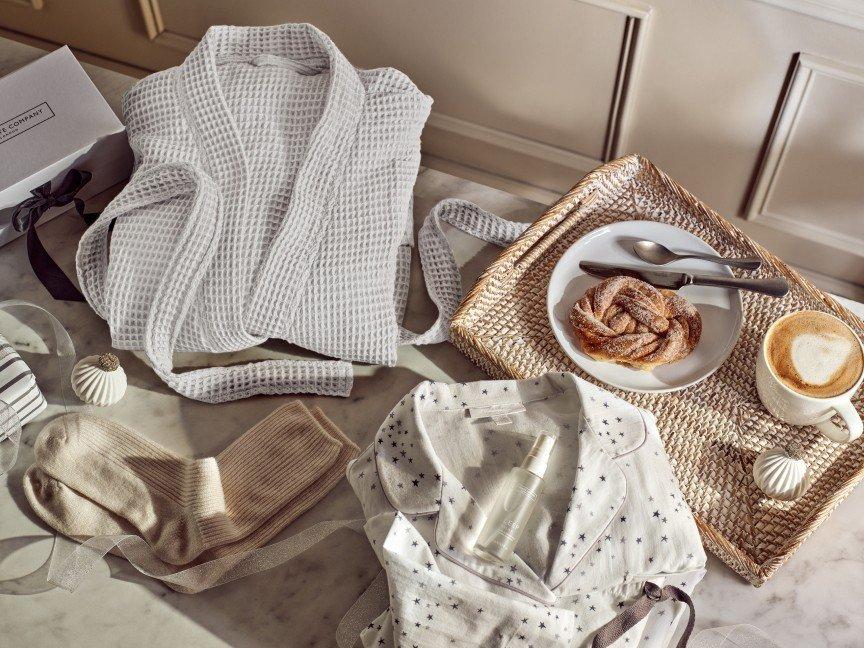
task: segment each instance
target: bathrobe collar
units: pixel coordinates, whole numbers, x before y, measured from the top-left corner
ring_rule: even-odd
[[[396,510],[409,517],[435,516],[435,541],[438,551],[448,559],[485,579],[549,605],[556,601],[565,582],[590,551],[602,553],[605,530],[624,502],[626,491],[624,474],[615,461],[643,444],[645,436],[645,424],[638,409],[571,374],[561,373],[520,381],[489,381],[466,384],[422,383],[399,403],[379,431],[375,441],[377,469],[385,495]],[[437,456],[420,415],[423,410],[480,408],[505,402],[527,402],[563,392],[570,393],[581,401],[582,419],[559,430],[560,435],[578,435],[578,455],[571,463],[572,473],[564,477],[573,480],[571,501],[562,523],[561,539],[546,574],[536,574],[516,555],[508,565],[495,565],[473,556],[472,548],[486,517],[467,490]]]
[[[287,24],[277,28],[212,26],[178,69],[177,88],[196,142],[201,148],[201,159],[219,188],[222,199],[220,210],[232,212],[233,218],[225,218],[225,226],[242,227],[247,213],[249,174],[246,146],[255,144],[243,142],[235,120],[225,99],[218,65],[230,62],[264,63],[279,60],[301,74],[329,73],[324,109],[309,141],[306,156],[296,176],[290,203],[258,275],[265,277],[279,276],[294,286],[279,293],[298,299],[310,273],[301,271],[315,258],[332,211],[328,206],[335,196],[356,140],[365,97],[365,88],[355,69],[324,33],[310,24]],[[252,302],[264,309],[278,308],[282,316],[296,312],[295,305],[270,299],[265,295],[253,295]],[[248,259],[235,258],[238,274]],[[292,263],[290,270],[281,266],[288,260]],[[295,242],[291,250],[284,249],[291,241]]]

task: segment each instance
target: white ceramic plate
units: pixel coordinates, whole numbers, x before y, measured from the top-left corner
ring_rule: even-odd
[[[693,304],[701,314],[703,329],[699,343],[690,355],[680,361],[658,367],[650,372],[633,369],[619,364],[594,360],[583,352],[569,322],[569,311],[589,287],[598,283],[601,279],[587,274],[579,268],[579,263],[584,260],[638,267],[719,275],[734,276],[728,267],[704,261],[691,259],[675,261],[664,266],[654,266],[639,259],[632,250],[633,242],[641,239],[654,240],[677,252],[716,253],[710,246],[695,235],[670,225],[649,221],[625,221],[598,228],[581,238],[565,252],[554,269],[548,286],[547,307],[553,332],[566,353],[582,370],[606,384],[626,390],[641,392],[666,392],[680,390],[701,381],[717,370],[730,353],[738,338],[742,323],[743,306],[738,290],[712,287],[686,286],[679,293]]]

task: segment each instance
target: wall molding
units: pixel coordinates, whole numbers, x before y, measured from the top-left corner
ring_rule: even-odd
[[[488,144],[496,147],[503,148],[528,157],[539,158],[557,165],[579,169],[592,169],[603,162],[595,158],[517,135],[439,113],[433,111],[427,121],[428,126],[446,131],[452,134]]]
[[[440,113],[433,112],[428,121],[429,131],[424,142],[424,150],[434,156],[543,189],[555,191],[568,188],[573,178],[626,153],[631,120],[635,107],[635,87],[642,58],[652,7],[636,0],[574,0],[623,15],[625,20],[621,36],[621,47],[615,75],[612,100],[605,129],[601,157],[595,157]],[[196,46],[197,39],[166,28],[158,0],[138,0],[147,35],[152,42],[186,54]],[[472,149],[472,142],[483,144],[483,154]],[[494,165],[486,166],[483,157],[496,160]],[[550,171],[530,174],[541,167]]]
[[[758,0],[758,1],[798,13],[864,31],[864,3],[859,0]]]
[[[794,269],[811,281],[819,288],[832,294],[832,296],[841,297],[859,302],[864,302],[864,286],[801,267],[793,265]],[[843,305],[851,309],[849,304],[844,303]]]
[[[792,230],[803,233],[807,239],[842,250],[860,257],[864,255],[864,237],[855,237],[833,231],[823,226],[803,221],[782,213],[772,212],[768,206],[787,155],[789,144],[794,136],[806,105],[815,76],[821,74],[850,83],[864,86],[864,70],[835,61],[801,52],[797,57],[791,79],[786,88],[779,113],[772,130],[767,148],[758,172],[745,214],[746,219],[786,233]]]
[[[543,206],[554,205],[563,193],[559,191],[551,191],[500,176],[458,163],[432,156],[424,153],[421,159],[421,166],[426,168],[435,170],[473,182],[536,202]]]
[[[639,39],[638,32],[644,28],[644,19],[626,16],[618,67],[616,71],[616,78],[604,142],[602,160],[607,161],[620,156],[625,149],[627,136],[629,132],[629,123],[632,112],[633,82],[638,61],[640,60],[643,41]]]
[[[11,4],[28,7],[34,10],[41,10],[44,8],[45,4],[44,0],[2,0],[5,2]]]
[[[606,132],[601,163],[614,159],[629,152],[626,147],[631,117],[633,113],[635,80],[643,58],[645,38],[652,10],[651,6],[638,1],[618,0],[577,0],[580,2],[623,14],[625,19],[616,79]]]
[[[602,164],[629,152],[627,147],[631,121],[636,105],[636,83],[643,58],[652,8],[646,4],[624,0],[575,0],[580,2],[622,14],[625,19],[621,37],[621,46],[606,126],[601,157],[595,157],[468,121],[433,112],[428,121],[430,136],[424,139],[424,150],[432,156],[534,187],[541,190],[564,191],[571,187],[574,179]],[[485,147],[482,153],[471,149],[474,142],[481,142]],[[493,158],[495,166],[487,165],[484,160]],[[445,137],[437,137],[436,131],[442,133]]]
[[[194,48],[198,40],[183,34],[167,30],[162,15],[158,0],[139,0],[139,5],[146,32],[149,39],[155,43],[181,52],[188,53]]]

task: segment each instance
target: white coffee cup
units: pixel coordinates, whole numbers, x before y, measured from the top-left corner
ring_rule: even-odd
[[[793,425],[813,425],[825,436],[837,442],[845,443],[853,441],[861,436],[864,425],[860,416],[851,402],[851,398],[857,391],[864,380],[864,370],[853,386],[841,394],[829,397],[817,397],[805,395],[793,390],[783,383],[773,371],[768,361],[766,343],[773,328],[784,319],[796,313],[790,313],[774,322],[763,337],[756,365],[756,379],[758,394],[764,406],[775,417]],[[835,424],[831,419],[836,414],[840,414],[846,425],[846,430]],[[853,337],[861,344],[856,334],[852,331]],[[849,328],[845,323],[838,319],[840,323]]]

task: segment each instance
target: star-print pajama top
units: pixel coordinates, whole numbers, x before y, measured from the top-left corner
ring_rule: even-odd
[[[348,478],[365,511],[365,531],[387,575],[390,605],[360,636],[365,647],[400,646],[567,647],[590,646],[595,632],[640,596],[644,582],[675,586],[689,593],[703,576],[706,559],[692,514],[684,501],[658,435],[654,416],[571,374],[557,373],[522,381],[489,381],[466,384],[421,383],[392,409],[367,450],[348,467]],[[472,554],[473,545],[510,469],[521,463],[539,432],[559,437],[545,478],[546,488],[511,561],[505,564],[489,562]],[[648,616],[623,635],[614,645],[634,647],[668,646],[687,606],[669,599],[654,606]]]

